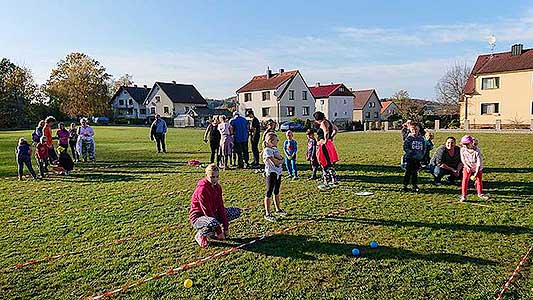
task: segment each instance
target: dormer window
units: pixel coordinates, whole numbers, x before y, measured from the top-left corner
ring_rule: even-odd
[[[344,92],[345,91],[344,87],[340,87],[339,90],[339,92]]]

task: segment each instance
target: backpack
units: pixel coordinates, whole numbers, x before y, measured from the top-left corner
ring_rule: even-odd
[[[40,136],[35,132],[37,131],[33,131],[31,136],[33,141],[36,143],[39,143],[40,141]]]

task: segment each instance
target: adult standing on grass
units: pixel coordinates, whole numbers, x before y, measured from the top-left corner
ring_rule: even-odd
[[[160,153],[162,148],[163,153],[166,153],[166,151],[165,136],[168,128],[166,122],[162,119],[161,118],[159,114],[155,114],[155,119],[151,126],[150,133],[150,138],[153,142],[155,137],[155,139],[157,146],[157,152]]]
[[[219,168],[214,164],[209,164],[205,170],[205,177],[198,181],[196,188],[191,199],[191,204],[189,214],[189,219],[191,224],[197,231],[195,238],[196,242],[202,247],[208,247],[208,242],[207,237],[219,240],[223,240],[229,235],[229,222],[239,217],[242,211],[238,208],[225,208],[222,195],[222,189],[219,183]]]
[[[77,144],[78,152],[83,159],[84,162],[87,162],[88,157],[91,162],[95,162],[95,150],[94,131],[90,125],[89,127],[87,118],[82,118],[80,122],[81,126],[78,129],[78,142]]]
[[[238,167],[243,168],[248,165],[249,158],[248,147],[248,121],[238,113],[236,110],[233,114],[234,118],[230,123],[234,137],[235,150],[237,154],[238,158]]]
[[[218,128],[219,120],[217,116],[213,116],[212,122],[208,125],[204,133],[204,142],[207,143],[209,137],[210,151],[211,149],[210,163],[213,164],[216,158],[217,167],[220,162],[220,155],[219,153],[221,136]]]
[[[462,176],[463,165],[461,161],[460,151],[460,147],[457,146],[455,137],[449,135],[446,139],[445,144],[436,149],[432,157],[428,168],[434,177],[434,183],[437,185],[441,184],[441,181],[444,176],[449,175],[446,183],[454,184],[455,180],[460,180]]]
[[[260,123],[257,117],[255,117],[253,110],[249,110],[247,114],[248,117],[252,119],[250,129],[250,139],[253,156],[253,161],[251,165],[256,168],[259,164],[259,147],[258,147],[260,139],[260,130],[261,128]]]
[[[323,177],[324,185],[333,185],[337,184],[337,177],[334,168],[334,163],[338,161],[338,156],[335,147],[333,143],[333,139],[337,132],[337,127],[326,118],[323,112],[317,111],[312,115],[319,126],[317,130],[317,158],[323,169]]]
[[[53,123],[57,120],[52,116],[48,116],[45,120],[45,125],[43,131],[43,133],[46,138],[46,144],[48,148],[48,153],[50,161],[50,163],[52,163],[58,159],[56,152],[55,152],[53,144],[52,127]]]

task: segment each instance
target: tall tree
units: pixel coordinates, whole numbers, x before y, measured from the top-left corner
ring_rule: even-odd
[[[400,110],[403,118],[408,119],[414,120],[420,122],[423,120],[423,116],[424,110],[425,105],[420,101],[412,99],[409,94],[406,90],[399,90],[391,96],[390,100],[394,101]]]
[[[437,102],[443,104],[443,112],[449,115],[458,115],[460,111],[460,106],[459,101],[464,89],[467,80],[471,72],[471,67],[465,63],[462,64],[456,63],[448,69],[435,86]]]
[[[77,116],[87,116],[102,115],[107,113],[109,109],[108,100],[109,102],[108,87],[111,77],[100,63],[87,55],[82,53],[71,53],[63,60],[59,61],[56,69],[52,70],[50,77],[46,84],[46,92],[50,97],[50,101],[59,106],[60,110],[67,115],[72,117]]]
[[[35,84],[30,70],[16,65],[6,58],[0,59],[0,128],[24,127],[28,125],[28,110],[31,103],[39,97],[39,90],[37,85]]]
[[[109,93],[110,91],[110,96],[112,97],[117,90],[122,86],[131,86],[134,84],[133,77],[133,76],[126,73],[118,78],[117,80],[112,80],[112,84],[111,82]]]

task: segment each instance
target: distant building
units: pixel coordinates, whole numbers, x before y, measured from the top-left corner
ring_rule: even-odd
[[[161,115],[162,118],[173,119],[178,115],[187,113],[190,109],[200,107],[207,107],[207,103],[204,98],[193,85],[178,84],[174,80],[172,83],[156,82],[147,96],[144,102],[147,110],[147,117],[152,118],[157,114]]]
[[[533,49],[523,49],[523,44],[514,44],[509,52],[479,55],[464,88],[464,94],[460,102],[460,114],[461,124],[463,127],[467,119],[471,128],[494,127],[497,121],[501,122],[502,127],[529,127],[533,116]]]
[[[315,86],[309,88],[315,99],[315,109],[324,113],[329,120],[335,123],[343,123],[352,122],[353,114],[354,97],[351,91],[343,84],[320,85],[318,82]]]
[[[353,91],[354,99],[353,120],[362,122],[360,123],[371,122],[377,122],[381,120],[381,110],[382,106],[376,91],[373,89],[366,90]]]
[[[273,119],[279,123],[289,120],[294,117],[302,119],[311,119],[315,109],[315,100],[303,78],[298,70],[290,71],[285,71],[281,68],[279,73],[273,73],[269,69],[265,75],[256,75],[246,84],[236,91],[238,99],[238,109],[241,113],[245,113],[249,110],[253,110],[254,114],[260,120]]]
[[[214,117],[222,116],[226,116],[228,119],[232,117],[232,112],[227,109],[213,109],[206,107],[196,107],[192,108],[184,114],[177,115],[174,119],[174,127],[206,127],[213,118]]]
[[[384,120],[388,120],[390,117],[395,116],[401,116],[401,112],[398,106],[392,101],[382,101],[381,104],[382,105],[381,112],[381,119]]]
[[[147,113],[144,101],[151,89],[146,86],[142,87],[138,87],[136,86],[121,86],[115,93],[111,99],[111,108],[115,119],[119,118],[126,119],[146,119]]]

